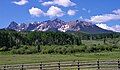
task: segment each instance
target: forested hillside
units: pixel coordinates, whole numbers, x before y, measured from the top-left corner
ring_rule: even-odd
[[[36,31],[30,32],[32,31],[28,32],[19,32],[12,30],[6,30],[2,29],[4,30],[0,30],[0,51],[11,51],[13,53],[22,54],[26,53],[27,54],[40,52],[43,53],[59,53],[63,54],[67,53],[84,52],[98,52],[107,50],[108,51],[112,51],[112,49],[117,48],[119,48],[117,43],[119,42],[120,33],[112,33],[96,34],[88,34],[81,32],[66,33],[60,32],[40,32]],[[95,42],[91,40],[97,40],[103,42],[104,44],[97,43],[93,44],[91,42],[91,45],[85,45],[88,43],[87,41]]]
[[[0,33],[0,48],[6,48],[6,50],[8,50],[14,46],[17,47],[19,47],[19,45],[35,45],[33,46],[38,45],[79,45],[81,44],[81,40],[80,37],[72,35],[73,34],[69,34],[60,32],[21,32],[11,31],[1,30]]]

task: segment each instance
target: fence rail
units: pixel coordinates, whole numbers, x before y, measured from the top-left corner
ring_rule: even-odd
[[[83,61],[69,61],[59,62],[61,61],[57,62],[46,62],[42,63],[44,62],[33,64],[24,64],[10,65],[0,65],[0,70],[87,70],[85,69],[89,70],[87,69],[92,70],[120,70],[120,61],[119,60],[115,61],[116,60],[112,61],[102,61],[99,60],[95,61],[91,61],[87,62]]]

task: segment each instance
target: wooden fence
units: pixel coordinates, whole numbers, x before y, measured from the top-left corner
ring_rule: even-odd
[[[10,65],[0,65],[0,70],[120,70],[120,61],[119,60],[115,61],[116,60],[108,61],[102,61],[98,60],[96,61],[69,61],[59,62],[61,61],[57,62],[46,62],[42,63],[41,61],[41,63],[31,64],[24,64]]]

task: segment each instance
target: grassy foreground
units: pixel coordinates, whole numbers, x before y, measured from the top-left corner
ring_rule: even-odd
[[[93,61],[91,60],[96,61],[97,59],[104,60],[116,60],[120,58],[120,52],[102,52],[100,53],[85,53],[71,54],[66,55],[56,54],[37,54],[23,55],[15,55],[9,54],[3,55],[5,54],[0,54],[0,65],[7,64],[15,64],[30,63],[37,63],[45,61],[51,62],[49,61],[66,61],[73,60],[88,61]]]

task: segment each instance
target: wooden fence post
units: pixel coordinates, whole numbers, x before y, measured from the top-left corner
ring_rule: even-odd
[[[21,68],[21,70],[25,70],[24,69],[23,67],[24,67],[22,63]]]
[[[58,64],[59,69],[57,70],[60,70],[60,60]]]
[[[99,58],[97,61],[97,66],[98,70],[100,69]]]
[[[118,58],[118,69],[120,69],[120,62]]]
[[[42,61],[40,65],[40,70],[42,70]]]
[[[4,67],[4,70],[6,70],[6,64]]]
[[[80,70],[80,64],[78,59],[78,70]]]

